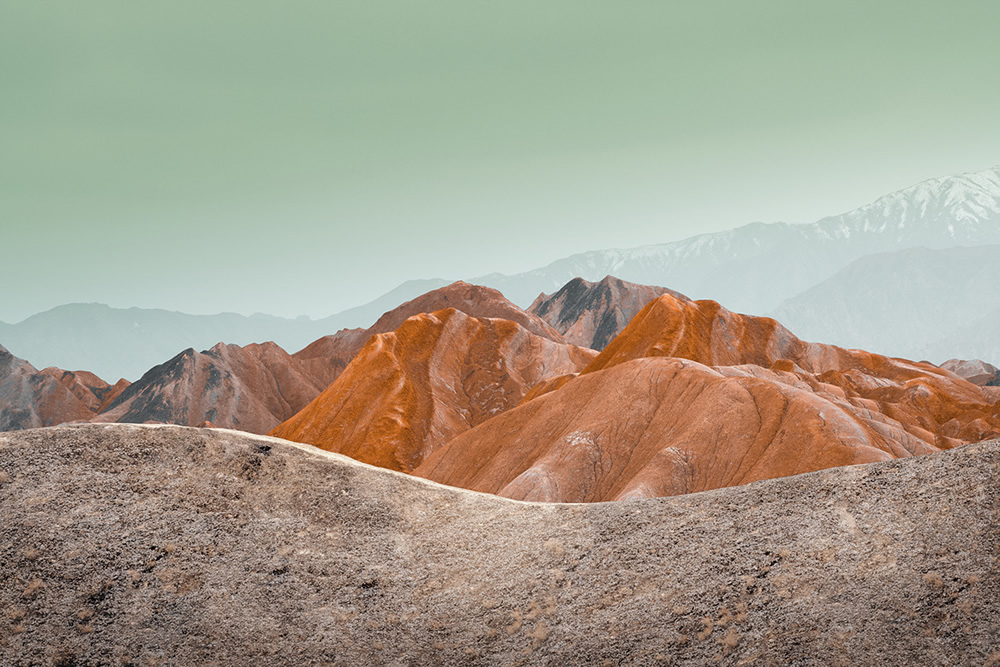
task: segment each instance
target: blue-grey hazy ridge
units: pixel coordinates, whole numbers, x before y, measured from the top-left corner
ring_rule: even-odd
[[[942,249],[916,248],[867,256],[853,262],[826,280],[781,304],[771,315],[804,338],[851,348],[861,348],[891,355],[940,363],[950,358],[979,359],[1000,362],[1000,342],[996,335],[1000,310],[1000,244]]]
[[[932,179],[885,196],[855,210],[807,224],[757,222],[723,232],[701,235],[675,242],[627,249],[596,250],[567,257],[535,270],[512,275],[490,274],[471,280],[501,290],[508,298],[524,308],[542,293],[552,293],[576,276],[595,282],[608,274],[635,283],[666,286],[696,299],[713,299],[736,311],[754,314],[768,314],[786,300],[825,280],[855,260],[870,254],[919,247],[935,249],[1000,243],[1000,166],[985,171]]]
[[[208,349],[220,342],[239,345],[272,341],[289,351],[298,350],[319,338],[344,328],[368,327],[385,312],[414,297],[446,284],[445,280],[429,279],[408,282],[369,303],[317,320],[305,318],[291,319],[259,314],[248,316],[231,313],[212,315],[195,315],[159,309],[113,308],[103,304],[69,304],[32,316],[17,324],[0,323],[0,343],[16,356],[29,361],[37,367],[55,366],[73,370],[84,369],[112,382],[120,378],[136,381],[148,370],[188,348]]]

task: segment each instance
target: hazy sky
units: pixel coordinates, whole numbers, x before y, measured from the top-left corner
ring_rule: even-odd
[[[50,2],[7,0],[0,10],[0,320],[11,322],[65,302],[90,301],[201,312],[229,311],[322,316],[367,301],[410,277],[461,277],[529,269],[578,251],[664,242],[759,220],[808,222],[847,210],[925,178],[990,167],[1000,162],[1000,1],[975,2],[647,1],[532,0],[428,2],[211,0]]]

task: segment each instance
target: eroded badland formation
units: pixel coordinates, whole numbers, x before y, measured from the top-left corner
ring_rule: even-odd
[[[129,383],[109,384],[89,372],[37,369],[0,348],[0,503],[0,605],[0,662],[7,664],[1000,664],[1000,443],[998,370],[985,362],[954,360],[940,366],[801,340],[774,319],[737,314],[714,302],[609,277],[597,282],[575,279],[524,311],[495,290],[459,282],[437,289],[386,313],[370,328],[341,330],[292,353],[272,343],[188,349]]]

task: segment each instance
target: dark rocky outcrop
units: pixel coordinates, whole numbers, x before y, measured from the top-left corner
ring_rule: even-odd
[[[573,344],[602,351],[647,303],[665,293],[680,298],[687,298],[677,292],[665,288],[626,282],[610,275],[598,282],[589,282],[581,278],[575,278],[551,295],[541,294],[527,310],[549,323]]]

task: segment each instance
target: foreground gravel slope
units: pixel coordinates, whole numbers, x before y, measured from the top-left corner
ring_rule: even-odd
[[[1000,661],[1000,442],[982,443],[923,457],[844,468],[674,498],[582,505],[535,505],[444,487],[285,441],[229,431],[123,425],[85,425],[0,434],[0,664],[594,664],[981,664]]]

